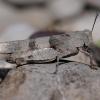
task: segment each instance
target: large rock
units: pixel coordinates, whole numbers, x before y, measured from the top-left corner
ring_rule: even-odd
[[[3,81],[0,85],[0,100],[100,100],[100,69],[96,70],[90,69],[90,67],[86,65],[74,62],[69,62],[71,63],[67,63],[61,64],[59,65],[58,70],[56,74],[52,74],[55,72],[56,68],[55,63],[45,64],[37,64],[22,66],[16,69],[14,69],[10,71],[9,72]]]

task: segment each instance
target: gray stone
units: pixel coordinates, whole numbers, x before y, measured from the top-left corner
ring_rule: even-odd
[[[60,64],[58,68],[57,74],[52,74],[55,72],[56,68],[55,63],[45,64],[34,64],[22,66],[16,69],[10,70],[8,74],[1,84],[0,85],[0,100],[99,100],[100,96],[100,69],[96,70],[91,69],[89,66],[82,64],[74,62],[72,62],[68,63]]]

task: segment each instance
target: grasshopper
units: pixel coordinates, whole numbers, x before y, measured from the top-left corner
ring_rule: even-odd
[[[90,30],[77,31],[69,32],[60,32],[63,34],[49,36],[45,37],[38,38],[32,39],[20,40],[5,42],[1,42],[0,45],[0,59],[3,60],[4,60],[10,63],[16,64],[16,66],[18,66],[29,63],[45,63],[55,61],[53,60],[57,59],[57,63],[56,66],[58,66],[58,64],[59,60],[66,57],[67,58],[77,55],[79,52],[83,52],[83,53],[88,55],[90,58],[90,67],[91,65],[93,69],[93,58],[91,54],[91,53],[88,52],[89,45],[92,43],[93,43],[92,35],[92,31],[93,31],[96,20],[99,14],[97,12],[93,25],[91,32]],[[49,45],[44,45],[47,44]]]

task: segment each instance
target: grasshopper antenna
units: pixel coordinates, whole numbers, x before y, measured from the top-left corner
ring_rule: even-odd
[[[99,15],[99,14],[100,13],[96,12],[95,20],[94,21],[91,32],[92,33],[96,22]]]

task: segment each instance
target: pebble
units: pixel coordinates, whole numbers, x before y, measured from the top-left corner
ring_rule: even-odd
[[[17,24],[13,24],[9,26],[6,28],[5,29],[2,33],[0,37],[0,42],[8,41],[21,40],[27,39],[31,34],[37,31],[37,29],[28,24],[23,23],[19,23]]]
[[[2,60],[0,60],[0,69],[9,69],[16,68],[16,64],[12,64]]]
[[[48,4],[48,7],[51,13],[52,14],[54,14],[52,15],[58,19],[60,19],[73,16],[78,14],[82,11],[85,4],[84,0],[53,0],[51,3],[51,0]]]

